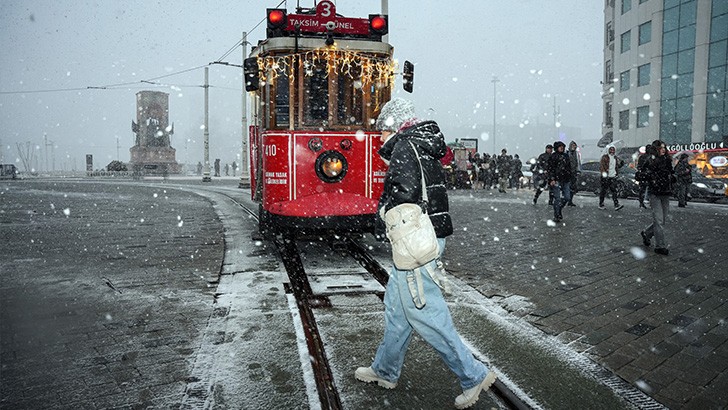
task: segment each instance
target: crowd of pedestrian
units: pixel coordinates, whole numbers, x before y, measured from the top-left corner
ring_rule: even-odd
[[[236,176],[237,170],[238,170],[238,166],[234,160],[231,164],[226,163],[224,166],[224,170],[225,176],[229,176],[232,172],[232,176]],[[215,159],[214,164],[214,177],[221,177],[221,159]],[[203,171],[203,166],[202,162],[198,162],[196,169],[197,175],[202,175]]]
[[[496,189],[503,194],[508,189],[520,190],[523,186],[523,179],[524,175],[522,170],[523,164],[518,154],[508,156],[507,149],[503,148],[500,155],[484,153],[475,153],[460,147],[452,149],[448,146],[448,150],[453,151],[452,155],[444,157],[441,162],[448,172],[446,182],[449,188],[460,189],[472,189],[476,191],[483,189],[487,190]]]

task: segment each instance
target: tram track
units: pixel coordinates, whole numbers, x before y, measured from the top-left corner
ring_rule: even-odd
[[[309,281],[297,244],[297,240],[294,234],[277,237],[272,241],[278,251],[287,273],[290,282],[285,289],[294,296],[301,320],[306,340],[320,403],[323,409],[342,409],[342,401],[336,385],[333,373],[314,313],[315,308],[329,305],[327,297],[315,294]],[[361,243],[351,236],[345,236],[340,238],[341,249],[345,250],[359,264],[385,289],[387,284],[389,273],[371,254]],[[529,410],[533,408],[522,400],[501,381],[497,379],[490,390],[500,401],[503,406],[508,409]],[[224,194],[254,219],[258,222],[258,214],[230,195]],[[337,294],[357,294],[363,291],[350,291]],[[379,293],[379,298],[383,300],[383,294]]]

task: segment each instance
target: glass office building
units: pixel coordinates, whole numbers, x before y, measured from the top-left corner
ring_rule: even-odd
[[[706,161],[717,155],[727,156],[728,147],[728,32],[728,0],[605,0],[605,33],[603,95],[604,117],[601,143],[620,140],[624,149],[636,149],[656,139],[662,139],[672,151],[692,151],[703,153]]]

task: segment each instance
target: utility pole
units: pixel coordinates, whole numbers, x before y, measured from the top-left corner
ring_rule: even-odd
[[[44,133],[44,142],[45,160],[45,164],[46,172],[50,172],[51,168],[49,167],[48,158],[48,146],[51,146],[52,151],[53,149],[54,142],[52,141],[49,142],[47,138],[47,134]],[[55,171],[55,164],[54,151],[53,151],[51,156],[52,156],[53,171]]]
[[[497,152],[496,147],[496,85],[499,81],[497,77],[493,76],[491,81],[493,84],[493,101],[494,99],[493,108],[493,150],[495,156]]]
[[[384,15],[388,15],[388,0],[381,0],[381,14]],[[385,34],[382,39],[382,40],[384,43],[388,43],[388,34]]]
[[[117,147],[116,145],[117,151],[117,161],[119,161],[119,151],[120,147],[119,142],[119,136],[116,136],[116,140],[117,144],[116,143]]]
[[[559,134],[560,120],[559,122],[560,110],[560,106],[556,106],[556,96],[554,96],[553,99],[553,109],[554,121],[554,125],[556,132],[556,140],[559,140],[560,135]]]
[[[211,182],[210,172],[209,153],[209,131],[208,127],[209,123],[208,118],[209,85],[209,67],[205,67],[204,99],[204,168],[202,182]]]
[[[250,182],[248,170],[248,147],[247,145],[249,137],[248,133],[247,116],[247,93],[245,89],[246,77],[243,69],[242,78],[242,144],[240,166],[241,166],[240,173],[240,179],[238,187],[241,188],[246,188],[250,186]],[[243,32],[242,42],[243,48],[243,61],[245,61],[247,54],[247,32]]]

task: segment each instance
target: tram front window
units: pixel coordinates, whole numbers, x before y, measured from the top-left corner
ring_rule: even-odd
[[[363,100],[362,93],[361,66],[354,66],[347,70],[339,68],[337,100],[337,124],[342,125],[362,125],[362,104]]]
[[[304,76],[304,90],[305,96],[308,100],[308,104],[304,104],[304,120],[307,125],[319,125],[324,121],[328,120],[329,93],[328,84],[327,70],[325,65],[318,65],[311,68],[311,75]]]
[[[284,72],[278,76],[276,80],[277,84],[276,85],[276,126],[288,126],[289,122],[289,78]]]

